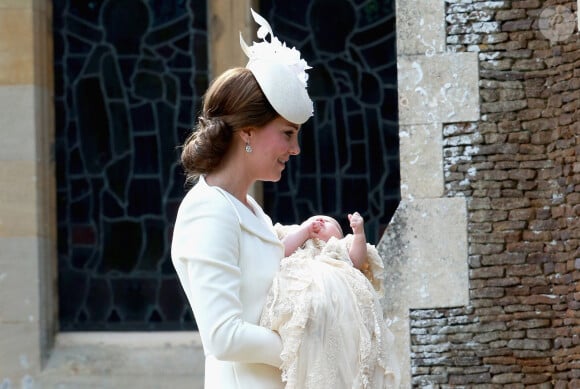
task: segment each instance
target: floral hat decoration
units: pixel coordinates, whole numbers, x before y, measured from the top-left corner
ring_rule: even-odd
[[[289,48],[277,38],[274,35],[270,25],[264,18],[251,9],[252,15],[256,23],[260,26],[257,32],[257,37],[263,41],[247,46],[240,32],[240,43],[243,51],[249,59],[246,67],[252,72],[266,97],[274,109],[284,118],[290,122],[297,124],[304,124],[313,113],[313,104],[307,92],[307,85],[308,75],[305,71],[310,68],[304,59],[300,59],[300,52],[295,48]],[[265,40],[270,34],[270,41]]]

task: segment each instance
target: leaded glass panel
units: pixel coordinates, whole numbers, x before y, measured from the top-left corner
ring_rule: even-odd
[[[55,152],[57,163],[60,330],[164,330],[194,328],[193,319],[170,260],[170,236],[178,205],[184,194],[184,177],[178,162],[178,148],[189,131],[208,81],[206,1],[193,0],[53,0],[56,128]]]
[[[315,116],[304,125],[301,131],[301,154],[291,159],[280,182],[264,184],[265,209],[274,220],[284,224],[298,223],[315,214],[322,213],[336,217],[349,232],[346,214],[357,210],[366,218],[365,226],[369,241],[376,244],[400,200],[396,60],[395,0],[266,0],[260,2],[262,15],[269,20],[276,35],[289,46],[298,48],[313,69],[309,71],[309,91],[315,103]]]

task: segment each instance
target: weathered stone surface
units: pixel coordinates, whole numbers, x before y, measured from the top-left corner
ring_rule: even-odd
[[[577,65],[580,54],[577,33],[554,42],[537,24],[540,13],[578,9],[578,1],[566,1],[553,5],[537,0],[525,0],[492,4],[488,1],[473,0],[468,2],[448,1],[446,20],[448,50],[454,52],[478,52],[481,117],[470,132],[462,133],[459,126],[443,131],[445,192],[449,196],[467,197],[470,280],[470,306],[475,308],[472,323],[458,327],[440,324],[439,320],[425,318],[421,327],[433,329],[428,322],[436,323],[441,329],[423,334],[422,343],[426,342],[426,336],[437,334],[438,345],[445,345],[439,335],[447,333],[447,342],[454,346],[439,353],[431,349],[429,365],[415,364],[421,371],[421,380],[428,383],[430,377],[447,380],[438,387],[457,385],[473,387],[511,387],[564,388],[578,385],[578,364],[570,365],[571,359],[579,360],[580,331],[570,332],[580,324],[580,291],[575,284],[580,278],[578,252],[580,235],[577,220],[580,215],[580,179],[578,163],[580,121],[577,102],[580,97],[580,72]],[[502,38],[494,43],[478,31],[484,26],[495,26],[499,23]],[[505,322],[507,327],[485,332],[482,323]],[[469,16],[477,9],[493,12],[478,19]],[[448,358],[463,358],[461,367],[447,365]],[[459,350],[473,352],[483,360],[465,357]],[[438,313],[448,320],[449,310],[439,309]],[[473,131],[481,133],[481,137],[474,136]],[[483,371],[469,370],[486,367]]]
[[[416,197],[421,198],[429,198],[440,197],[443,193],[443,166],[441,125],[437,123],[432,124],[401,126],[399,134],[401,175],[401,197],[411,199]]]
[[[424,2],[420,0],[396,0],[397,16],[397,55],[424,55],[430,57],[436,54],[445,52],[445,26],[444,22],[445,14],[445,4],[442,2]]]
[[[393,218],[391,228],[387,229],[378,247],[379,251],[385,255],[385,264],[390,280],[386,293],[388,301],[394,301],[388,296],[397,296],[397,303],[402,307],[455,306],[467,303],[467,249],[465,245],[466,223],[466,208],[464,199],[417,199],[410,201],[402,201]],[[427,269],[417,276],[410,270],[421,268]],[[444,219],[449,222],[443,225],[439,221]],[[387,309],[398,311],[395,305]],[[452,294],[446,292],[454,289]],[[446,271],[454,268],[453,272]]]
[[[411,362],[409,354],[409,308],[464,306],[468,301],[467,269],[466,206],[464,199],[439,198],[431,199],[402,200],[389,227],[382,238],[377,248],[385,260],[385,269],[390,279],[385,285],[385,315],[392,324],[391,329],[399,341],[396,344],[396,353],[403,366],[410,366]],[[402,371],[403,376],[402,385],[410,381],[406,371]],[[425,317],[435,317],[437,312],[426,314]],[[440,222],[443,218],[449,222],[443,225]],[[430,364],[435,361],[424,361]]]
[[[478,120],[479,116],[479,95],[477,87],[477,75],[473,70],[477,68],[477,55],[473,53],[458,53],[430,56],[412,56],[399,58],[398,69],[399,120],[402,125],[419,124],[438,122],[442,123]]]
[[[188,332],[148,333],[67,333],[57,336],[55,348],[48,363],[44,368],[42,374],[35,379],[36,387],[47,388],[68,387],[72,388],[99,387],[124,388],[136,387],[153,389],[161,387],[202,389],[204,379],[204,358],[199,334],[195,332]]]

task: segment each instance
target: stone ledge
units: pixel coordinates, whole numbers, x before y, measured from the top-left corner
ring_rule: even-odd
[[[126,387],[155,388],[203,388],[204,370],[204,357],[199,333],[194,331],[184,332],[76,332],[58,334],[52,351],[45,367],[37,378],[36,387],[91,388],[122,388]]]

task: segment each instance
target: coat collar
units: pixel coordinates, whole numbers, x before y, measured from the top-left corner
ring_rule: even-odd
[[[253,212],[235,197],[231,194],[218,186],[211,186],[206,182],[204,177],[200,175],[199,183],[208,189],[214,189],[224,196],[225,199],[231,204],[233,209],[235,212],[241,227],[263,239],[274,243],[283,245],[273,229],[270,217],[266,214],[255,200],[251,196],[247,195],[247,200],[253,210]]]

